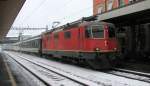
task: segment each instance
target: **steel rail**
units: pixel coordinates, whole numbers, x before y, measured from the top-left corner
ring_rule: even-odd
[[[40,67],[48,70],[61,76],[73,81],[80,84],[84,86],[88,86],[90,85],[85,82],[80,81],[76,79],[73,79],[73,78],[62,74],[53,70],[52,70],[49,68],[42,66],[39,64],[31,61],[27,59],[23,58],[21,56],[17,56],[27,61]],[[97,86],[99,85],[96,83],[97,82],[91,82],[96,84],[95,85],[97,84]],[[12,58],[16,61],[12,56],[10,57]],[[47,82],[46,84],[48,84]],[[7,53],[7,55],[8,55],[8,54]],[[9,54],[9,56],[10,56],[10,55]],[[20,62],[20,64],[21,64],[21,63]],[[23,66],[23,65],[22,64],[22,66]],[[34,73],[34,75],[35,75],[35,74]],[[37,75],[37,77],[38,77],[38,76]],[[40,77],[39,76],[39,78],[40,78]]]
[[[47,86],[52,86],[50,85],[52,84],[48,83],[41,78],[35,74],[30,70],[27,68],[22,64],[18,61],[8,54],[5,53],[5,55],[6,55],[12,59],[22,67],[32,74],[33,75],[42,82]]]
[[[145,73],[133,71],[126,70],[124,69],[112,68],[112,70],[110,71],[104,72],[106,73],[118,76],[127,78],[136,80],[145,82],[150,83],[150,75],[147,73]],[[129,74],[134,75],[140,77],[142,78],[138,78],[130,76],[129,75]],[[148,79],[143,79],[143,78],[147,78]],[[121,73],[122,73],[122,74],[121,75]],[[125,74],[126,74],[126,75],[125,76]]]

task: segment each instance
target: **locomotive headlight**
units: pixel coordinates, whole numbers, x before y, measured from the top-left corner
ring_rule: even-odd
[[[101,49],[97,48],[94,50],[98,51]]]
[[[117,49],[118,48],[114,48],[115,52]]]

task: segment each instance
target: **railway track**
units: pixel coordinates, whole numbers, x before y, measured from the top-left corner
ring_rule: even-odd
[[[138,86],[144,85],[145,86],[150,86],[150,82],[146,80],[150,79],[148,77],[144,78],[141,74],[141,76],[134,74],[129,73],[117,70],[117,69],[112,70],[114,71],[104,71],[106,72],[90,70],[88,69],[75,67],[75,68],[69,65],[68,66],[70,67],[67,67],[67,65],[63,65],[60,63],[56,62],[52,62],[48,60],[40,58],[38,58],[35,56],[33,56],[25,54],[21,54],[14,52],[5,52],[9,54],[14,58],[19,59],[19,58],[23,59],[23,60],[28,62],[28,64],[31,63],[35,65],[40,66],[45,69],[50,70],[59,74],[68,77],[66,78],[71,78],[71,80],[76,80],[82,83],[79,85],[88,85],[97,86],[95,85],[102,86],[136,86],[134,85]],[[73,72],[70,70],[74,70]],[[56,64],[57,63],[59,64]],[[138,82],[138,85],[137,84]]]
[[[150,74],[146,73],[139,72],[135,71],[128,70],[116,68],[113,68],[113,71],[105,72],[106,73],[107,73],[119,76],[127,78],[141,81],[150,83]],[[43,64],[43,63],[42,62],[42,64]],[[46,65],[46,64],[45,63],[45,65]]]
[[[146,73],[134,71],[123,69],[117,68],[113,68],[113,70],[108,72],[107,73],[115,75],[124,77],[137,80],[150,83],[150,74],[148,73]]]
[[[66,73],[62,73],[62,71],[57,69],[57,67],[55,71],[55,69],[50,69],[41,65],[41,64],[30,60],[25,58],[23,58],[19,56],[16,57],[19,57],[19,60],[9,55],[9,57],[10,57],[22,66],[27,70],[30,72],[40,80],[47,86],[52,86],[54,85],[50,85],[52,84],[46,80],[48,79],[43,79],[42,77],[44,76],[40,76],[33,71],[32,72],[31,68],[28,68],[25,64],[29,64],[32,65],[33,70],[34,69],[38,69],[38,71],[39,71],[46,76],[50,76],[58,82],[58,81],[66,79],[68,80],[66,80],[65,81],[67,81],[68,85],[71,86],[69,85],[76,86],[86,86],[90,85],[95,86],[104,86],[104,84],[99,83],[92,81],[86,79],[79,76],[69,75]],[[26,63],[24,64],[23,64],[24,62]]]
[[[130,73],[142,76],[146,77],[150,77],[150,73],[146,73],[135,71],[124,69],[118,68],[114,68],[114,70],[119,71]]]
[[[5,54],[4,53],[5,58],[6,58],[8,63],[9,63],[10,70],[12,70],[13,74],[15,77],[16,82],[17,86],[48,86],[46,84],[37,77],[35,76],[37,75],[33,75],[33,73],[29,71],[26,67],[22,66],[21,64],[17,62],[9,56]]]
[[[111,71],[107,72],[107,73],[119,76],[123,77],[137,80],[150,83],[150,74],[146,73],[139,72],[135,71],[128,70],[116,68],[113,68],[113,71]],[[43,64],[43,63],[42,62],[42,64]],[[45,63],[45,65],[46,65],[46,64]],[[106,72],[105,71],[105,73],[106,73]]]

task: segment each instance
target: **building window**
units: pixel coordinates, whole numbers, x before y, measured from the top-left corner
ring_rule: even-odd
[[[69,39],[71,38],[71,34],[70,31],[66,31],[68,32],[64,32],[64,38]]]
[[[113,0],[109,1],[107,6],[107,10],[111,10],[113,7],[113,1],[111,1]]]
[[[139,0],[129,0],[129,3],[133,3]]]
[[[103,7],[99,7],[98,9],[98,13],[102,13],[102,11]]]
[[[105,5],[104,4],[100,4],[98,7],[98,8],[97,12],[100,13],[106,12],[105,11]]]
[[[124,0],[118,0],[119,4],[119,6],[121,6],[125,5],[125,4]]]

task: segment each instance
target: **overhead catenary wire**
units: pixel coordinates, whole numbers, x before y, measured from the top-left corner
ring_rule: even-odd
[[[48,0],[44,0],[38,6],[36,6],[36,8],[34,8],[34,10],[29,14],[29,15],[26,16],[22,22],[25,22],[28,20],[33,16],[34,13],[38,11],[38,9],[40,9],[41,6]],[[92,8],[92,6],[82,9],[76,12],[71,13],[69,15],[66,15],[67,18],[68,16],[79,16],[80,14],[82,14],[88,11],[88,10],[92,10],[90,8]],[[73,0],[70,0],[63,5],[64,8],[65,6],[69,6],[70,3],[72,3]],[[66,18],[64,17],[60,21],[63,20]],[[60,10],[61,11],[62,8]],[[30,14],[32,14],[30,15]],[[83,17],[83,16],[82,16]]]
[[[35,12],[37,12],[41,7],[47,0],[42,0],[42,2],[37,6],[36,7],[31,13],[24,18],[25,20],[22,21],[25,22],[31,18]],[[63,5],[63,7],[67,6],[72,0],[69,0],[68,2]],[[59,9],[58,8],[58,10],[59,10]]]
[[[30,13],[28,13],[30,14],[26,16],[22,22],[26,22],[28,20],[32,17],[34,13],[38,11],[39,8],[40,10],[41,6],[48,0],[42,0],[42,2],[39,2],[41,3],[37,6],[35,7],[37,8],[33,8],[35,9]],[[69,1],[65,3],[62,7],[65,7],[69,5],[73,0],[67,0]],[[91,8],[93,8],[91,6],[85,9]],[[62,9],[63,8],[60,8],[60,12]],[[77,14],[78,12],[74,12]],[[82,11],[78,11],[80,12]],[[58,10],[59,10],[59,9],[58,8]],[[71,14],[72,14],[72,13],[71,12]],[[74,16],[74,13],[73,14]]]
[[[86,16],[82,16],[79,14],[82,14],[92,9],[90,9],[91,7],[92,6],[85,8],[80,10],[76,12],[71,13],[68,15],[62,18],[62,20],[65,19],[67,19],[65,18],[70,19],[68,18],[67,17],[73,16],[72,17],[80,16],[81,18]],[[90,16],[91,16],[91,15],[90,14]]]
[[[34,13],[38,11],[41,7],[47,0],[42,0],[42,2],[40,2],[40,4],[35,7],[34,10],[33,9],[31,13],[28,14],[30,15],[28,15],[24,18],[23,22],[25,22],[32,17]]]
[[[62,20],[67,18],[66,17],[70,16],[74,17],[77,16],[81,16],[78,14],[82,14],[90,10],[93,11],[92,8],[93,10],[93,6],[93,5],[86,8],[80,10],[76,12],[73,12],[66,16],[62,18]],[[99,3],[98,3],[96,4],[95,5],[95,6],[99,6]],[[82,16],[80,17],[84,17],[86,16]],[[91,16],[93,15],[88,15]]]

